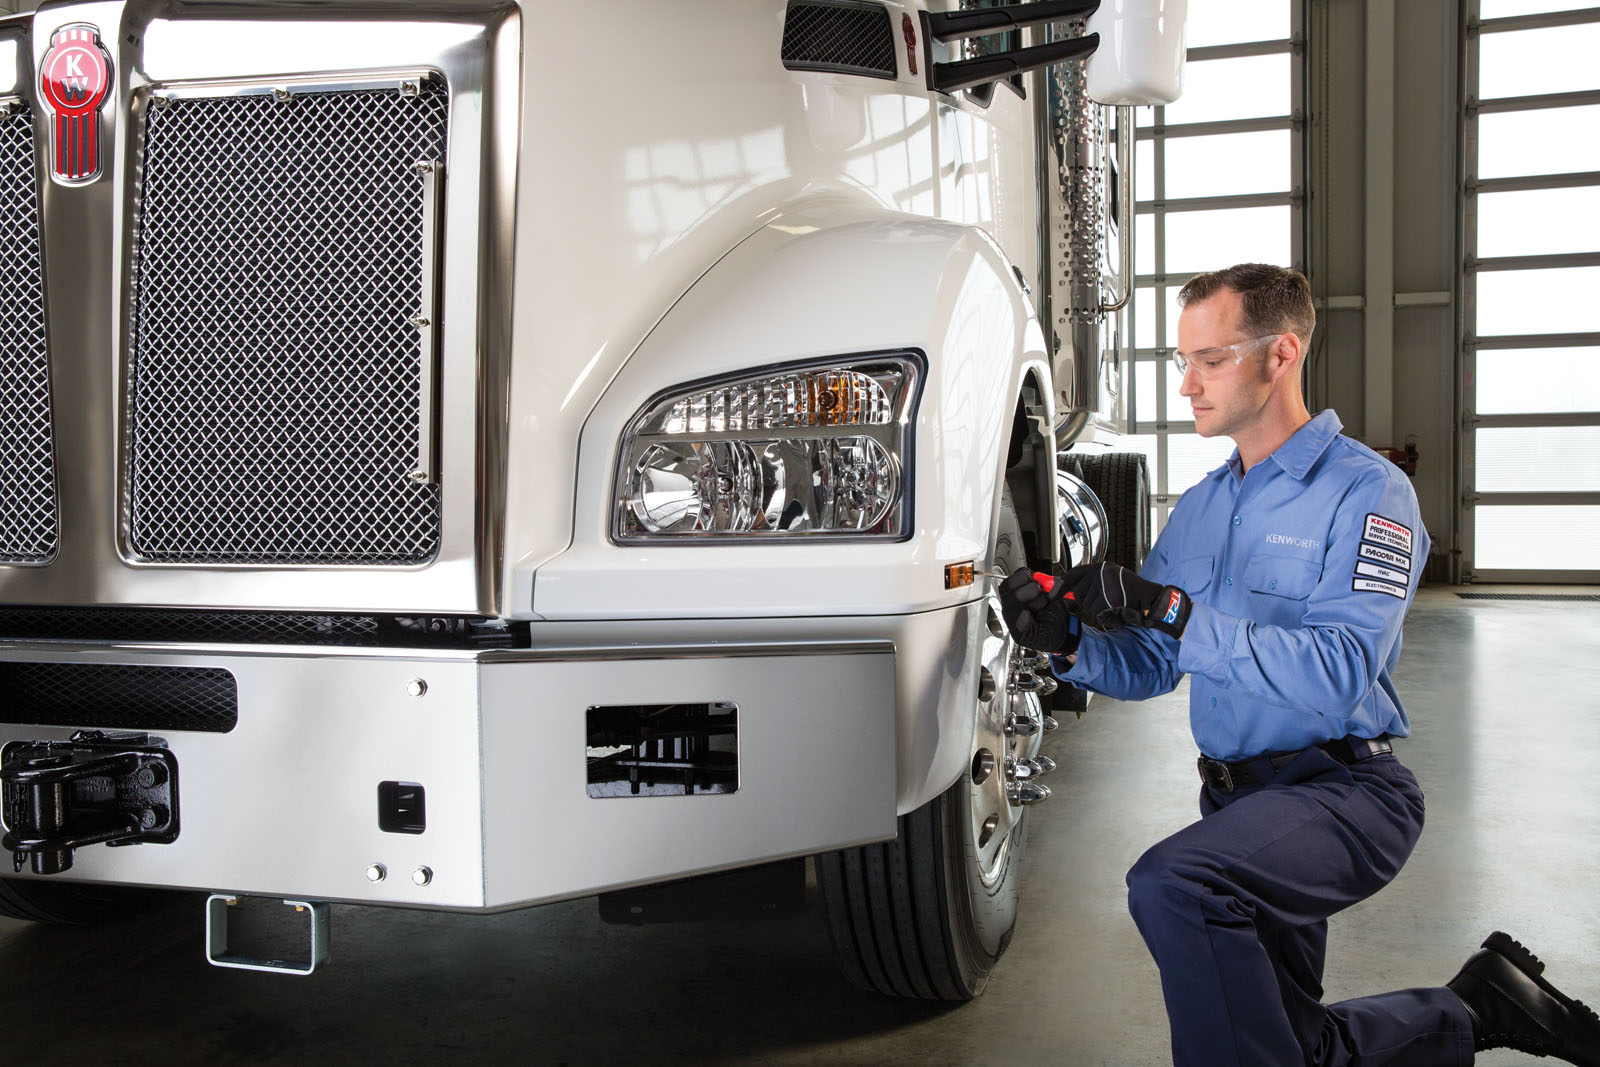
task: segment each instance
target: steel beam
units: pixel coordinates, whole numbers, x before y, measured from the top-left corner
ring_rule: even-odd
[[[1393,411],[1395,131],[1395,0],[1366,0],[1365,201],[1365,286],[1364,363],[1365,371],[1363,440],[1374,446],[1388,445],[1394,441]]]

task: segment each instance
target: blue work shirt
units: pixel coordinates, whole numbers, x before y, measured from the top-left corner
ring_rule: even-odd
[[[1348,735],[1409,735],[1409,722],[1391,679],[1401,649],[1403,619],[1415,593],[1430,544],[1409,479],[1393,464],[1340,433],[1342,423],[1331,409],[1315,416],[1266,459],[1243,473],[1238,453],[1181,496],[1141,571],[1144,578],[1186,590],[1194,604],[1181,640],[1138,626],[1107,633],[1085,628],[1074,667],[1055,659],[1061,678],[1119,699],[1143,699],[1173,690],[1183,674],[1191,674],[1190,715],[1193,736],[1204,755],[1225,761],[1294,750]]]

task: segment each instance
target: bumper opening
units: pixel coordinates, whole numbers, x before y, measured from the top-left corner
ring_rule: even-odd
[[[587,790],[589,797],[634,797],[732,793],[738,790],[737,706],[725,702],[650,705],[592,706],[587,709]]]

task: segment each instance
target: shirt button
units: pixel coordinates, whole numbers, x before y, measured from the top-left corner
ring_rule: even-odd
[[[1235,527],[1241,525],[1242,520],[1240,516],[1236,515],[1232,517],[1232,523]]]
[[[1214,709],[1217,705],[1217,698],[1213,697],[1210,700],[1210,706]]]
[[[1230,577],[1225,577],[1224,582],[1225,585],[1230,586],[1233,584],[1233,579]]]
[[[1269,581],[1269,589],[1275,589],[1277,586],[1277,580],[1274,579]]]

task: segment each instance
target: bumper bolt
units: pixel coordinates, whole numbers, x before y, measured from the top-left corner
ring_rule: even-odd
[[[383,881],[386,877],[387,872],[384,864],[380,863],[373,863],[366,868],[366,876],[368,880],[375,883]]]
[[[413,678],[407,683],[406,690],[409,695],[413,697],[421,697],[425,695],[428,690],[427,682],[421,678]]]
[[[433,876],[432,869],[426,866],[421,866],[412,872],[412,880],[418,887],[424,887],[430,884]]]

